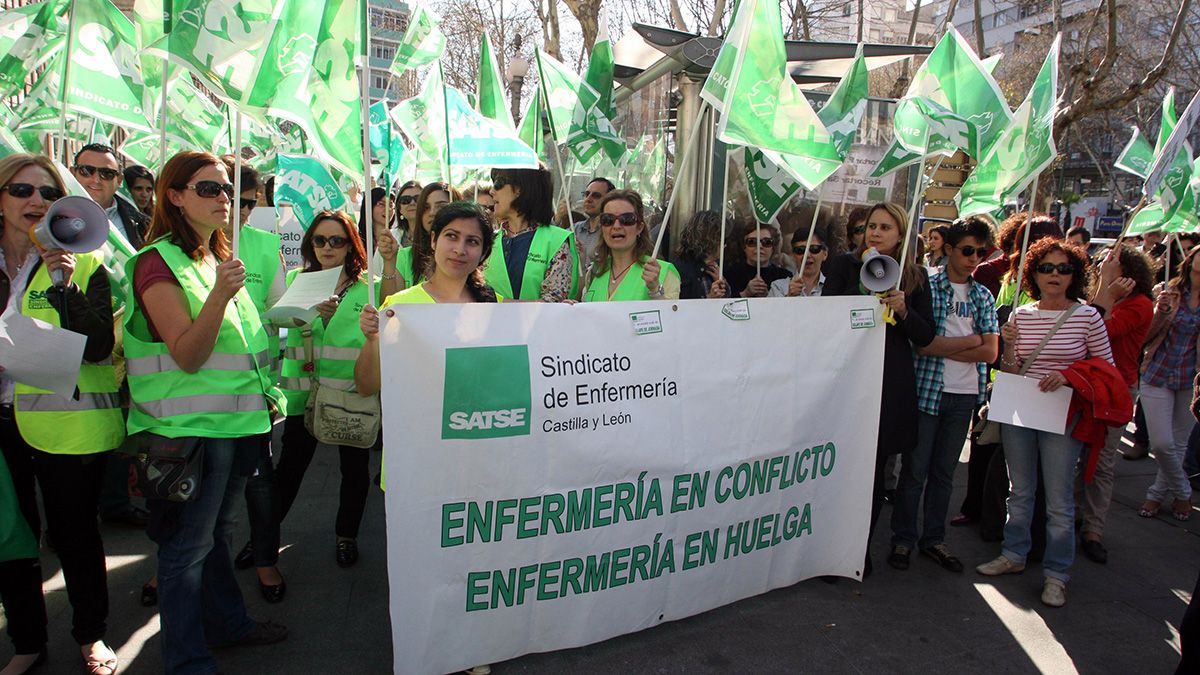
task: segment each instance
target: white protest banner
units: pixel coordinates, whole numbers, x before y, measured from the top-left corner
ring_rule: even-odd
[[[275,208],[263,207],[255,208],[251,213],[247,225],[271,232],[278,232],[281,237],[281,249],[286,270],[304,266],[304,262],[300,249],[305,230],[294,214],[291,204],[281,204]]]
[[[860,577],[869,520],[883,361],[883,328],[878,301],[869,297],[666,302],[401,305],[384,310],[381,339],[389,585],[395,673],[451,672],[524,654],[584,645],[696,614],[817,575]],[[423,396],[409,396],[395,386],[399,381],[427,383]]]

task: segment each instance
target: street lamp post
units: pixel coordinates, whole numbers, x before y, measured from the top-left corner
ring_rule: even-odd
[[[520,56],[514,56],[509,62],[506,71],[507,76],[510,82],[511,112],[514,123],[520,123],[520,103],[523,81],[529,70],[529,65],[528,61]]]

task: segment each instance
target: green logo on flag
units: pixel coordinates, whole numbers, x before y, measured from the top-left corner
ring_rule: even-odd
[[[528,350],[526,345],[503,346],[447,349],[445,366],[442,439],[480,439],[529,435],[532,404]]]

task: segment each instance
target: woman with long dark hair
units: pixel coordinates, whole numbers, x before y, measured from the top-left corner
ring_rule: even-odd
[[[155,210],[147,240],[151,242],[126,264],[127,276],[132,280],[133,300],[126,308],[124,341],[131,401],[127,424],[129,433],[172,438],[193,437],[201,439],[203,456],[198,492],[189,502],[151,501],[151,536],[158,544],[159,610],[164,668],[169,673],[216,671],[210,645],[257,645],[285,640],[288,629],[271,622],[256,622],[249,617],[233,571],[231,539],[237,502],[246,482],[242,467],[255,465],[259,436],[270,431],[270,413],[283,402],[271,372],[267,336],[245,286],[245,265],[232,257],[222,230],[230,212],[233,188],[222,160],[209,153],[183,152],[167,161],[156,188]]]
[[[900,290],[890,290],[879,299],[891,312],[895,323],[886,323],[881,401],[871,517],[868,541],[878,519],[883,500],[885,466],[889,457],[910,452],[917,440],[917,395],[915,367],[912,354],[913,347],[926,347],[934,339],[934,319],[926,270],[913,262],[914,256],[910,255],[901,269]],[[904,239],[910,235],[907,215],[903,209],[892,203],[880,203],[871,207],[867,214],[863,249],[874,248],[881,254],[900,260]],[[867,294],[859,282],[863,251],[855,251],[830,259],[822,296]],[[863,576],[871,571],[869,548]]]
[[[414,206],[414,217],[408,227],[410,246],[400,250],[396,257],[396,268],[400,276],[396,285],[386,284],[382,287],[385,295],[407,288],[424,280],[432,260],[431,231],[435,216],[445,205],[462,200],[461,192],[446,182],[432,182],[422,188]]]
[[[653,246],[644,217],[643,203],[639,194],[628,190],[612,190],[600,199],[598,220],[602,236],[596,247],[594,259],[588,270],[583,287],[583,301],[598,301],[678,299],[680,294],[679,274],[671,263],[652,258]]]
[[[357,327],[358,315],[367,300],[366,255],[357,230],[344,212],[327,210],[316,214],[300,245],[305,267],[288,273],[289,286],[298,274],[326,270],[341,269],[334,296],[316,306],[319,316],[309,323],[289,330],[281,382],[288,399],[282,442],[282,454],[276,470],[281,522],[285,519],[295,499],[318,442],[305,426],[304,417],[313,379],[325,387],[354,392],[353,367],[364,338]],[[338,447],[341,477],[338,509],[335,520],[335,560],[341,568],[353,566],[358,558],[357,538],[369,490],[368,450],[342,445]]]
[[[679,249],[672,261],[681,278],[680,299],[696,299],[707,298],[712,285],[721,278],[721,272],[717,263],[717,255],[722,244],[720,237],[721,216],[717,211],[706,210],[696,212],[685,226],[681,235]]]
[[[492,174],[492,194],[495,201],[494,218],[503,228],[502,244],[493,248],[485,270],[487,282],[506,298],[558,302],[577,297],[580,273],[580,263],[573,230],[553,226],[553,191],[550,173],[544,166],[537,169],[493,169]]]

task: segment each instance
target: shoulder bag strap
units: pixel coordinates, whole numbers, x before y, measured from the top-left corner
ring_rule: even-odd
[[[1056,322],[1026,359],[1017,374],[1024,376],[1031,366],[1034,361],[1057,332],[1074,313],[1081,307],[1080,303],[1074,303],[1065,309]]]

